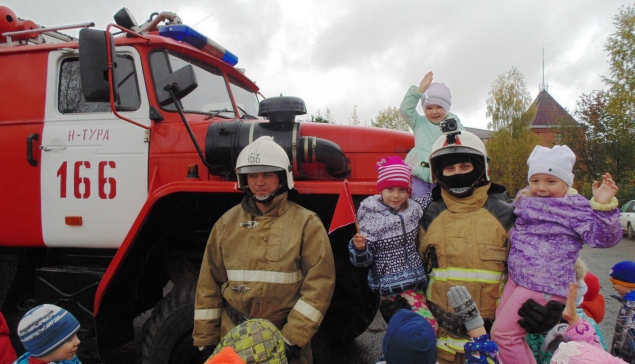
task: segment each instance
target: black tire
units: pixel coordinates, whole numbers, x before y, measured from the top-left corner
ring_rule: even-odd
[[[333,363],[329,338],[324,330],[319,329],[312,339],[311,342],[311,346],[313,358],[313,364],[329,364]]]
[[[193,346],[192,334],[194,319],[194,300],[196,289],[196,280],[192,280],[175,287],[164,298],[159,301],[152,312],[151,316],[143,325],[141,336],[140,351],[142,364],[202,364],[207,358],[203,357],[197,348]]]
[[[379,306],[379,297],[371,293],[367,283],[368,269],[353,266],[349,260],[348,249],[348,242],[355,233],[355,229],[351,226],[336,230],[330,235],[332,248],[336,267],[336,285],[334,295],[326,315],[320,328],[332,346],[340,346],[348,343],[366,331],[376,316]]]
[[[632,226],[630,222],[627,225],[627,235],[629,239],[634,239],[635,237],[635,231],[634,231]]]

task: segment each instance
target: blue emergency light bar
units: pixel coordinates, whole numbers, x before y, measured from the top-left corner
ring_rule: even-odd
[[[214,41],[186,25],[168,25],[160,28],[159,33],[160,35],[184,42],[213,56],[232,66],[236,65],[238,61],[238,57]]]

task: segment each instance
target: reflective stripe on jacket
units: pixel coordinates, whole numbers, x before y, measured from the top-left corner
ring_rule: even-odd
[[[274,323],[279,328],[286,339],[301,347],[305,347],[317,330],[328,308],[335,286],[335,273],[333,257],[328,236],[318,216],[287,199],[287,192],[274,199],[268,211],[261,217],[249,212],[251,199],[246,196],[241,204],[231,209],[218,220],[211,232],[204,255],[198,282],[195,302],[194,345],[199,346],[215,345],[234,325],[223,312],[224,300],[249,318],[264,318]]]

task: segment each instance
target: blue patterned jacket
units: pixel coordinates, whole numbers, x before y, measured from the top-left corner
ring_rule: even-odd
[[[426,206],[431,202],[431,194],[415,199],[408,199],[408,208],[397,212],[383,203],[382,196],[378,194],[367,198],[361,203],[357,215],[361,233],[366,236],[366,248],[361,251],[356,249],[351,239],[349,243],[349,254],[351,262],[355,265],[361,267],[369,267],[368,282],[370,289],[375,293],[382,296],[405,291],[411,289],[425,289],[427,278],[422,261],[417,251],[416,245],[420,219]]]
[[[614,335],[612,343],[611,354],[621,358],[631,364],[635,363],[635,289],[623,297],[613,295],[611,296],[619,301],[622,305],[619,310],[617,316]]]

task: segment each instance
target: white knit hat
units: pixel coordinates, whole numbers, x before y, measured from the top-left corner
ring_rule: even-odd
[[[447,112],[449,112],[451,105],[451,93],[449,89],[445,84],[441,83],[431,83],[430,85],[424,94],[422,100],[422,106],[425,110],[426,105],[438,105],[442,107]]]
[[[540,146],[536,146],[530,155],[527,161],[529,167],[528,174],[528,181],[534,174],[548,174],[556,177],[564,181],[567,186],[571,186],[573,182],[574,176],[572,172],[573,166],[576,160],[575,154],[565,145],[555,145],[552,149]]]

